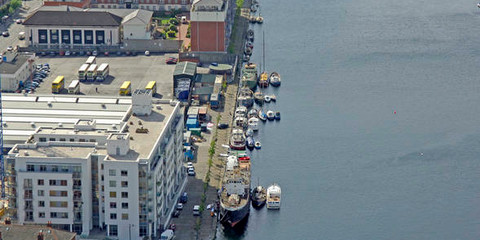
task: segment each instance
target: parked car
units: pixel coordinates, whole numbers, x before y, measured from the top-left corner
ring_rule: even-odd
[[[194,168],[193,163],[191,162],[187,162],[187,168]]]
[[[5,37],[9,37],[10,35],[8,31],[4,31],[3,33],[2,31],[2,36]]]
[[[194,169],[192,168],[190,168],[187,170],[187,174],[190,176],[195,176],[196,174]]]
[[[7,51],[12,51],[13,49],[13,47],[12,46],[8,46],[7,49]]]
[[[166,60],[166,64],[176,64],[178,61],[178,59],[174,57],[168,57]]]
[[[195,216],[199,216],[200,214],[200,205],[194,205],[193,210],[193,215]]]
[[[176,210],[172,212],[172,217],[174,218],[179,217],[180,213],[180,211],[178,210]]]
[[[22,24],[23,22],[23,20],[21,19],[17,19],[15,22],[18,24]]]
[[[229,127],[230,126],[226,123],[219,123],[218,125],[218,129],[225,129]]]
[[[181,196],[179,200],[180,203],[187,203],[188,199],[188,195],[187,192],[184,192]]]
[[[178,210],[182,210],[183,208],[183,203],[177,203],[176,208]]]
[[[176,230],[176,225],[172,223],[172,224],[169,225],[168,229],[170,229],[174,231]]]
[[[145,56],[150,56],[150,52],[149,51],[145,51]]]

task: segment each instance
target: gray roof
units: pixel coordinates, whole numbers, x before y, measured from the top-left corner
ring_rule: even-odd
[[[213,91],[213,87],[207,86],[208,87],[204,87],[196,88],[192,93],[192,95],[208,95],[212,94]]]
[[[72,11],[37,11],[31,15],[24,21],[23,25],[38,25],[43,26],[47,25],[62,26],[121,26],[122,18],[118,16],[108,12]]]
[[[145,24],[149,24],[151,19],[153,15],[153,12],[139,9],[138,9],[125,16],[122,22],[122,24],[131,20],[132,19],[136,18],[143,22]]]
[[[178,62],[176,66],[173,74],[174,76],[179,75],[186,75],[193,76],[196,74],[196,70],[197,64],[193,62],[183,61],[185,62]]]
[[[0,63],[0,74],[13,74],[18,71],[19,68],[28,60],[29,56],[21,55],[17,55],[13,62],[4,62]]]
[[[75,240],[76,233],[69,232],[55,229],[44,226],[38,225],[17,225],[11,224],[13,225],[0,225],[0,230],[2,233],[2,239],[6,240],[31,239],[37,239],[37,236],[40,231],[43,233],[45,240],[55,240],[53,239],[62,240]]]
[[[195,82],[198,83],[209,83],[213,85],[215,81],[216,77],[216,75],[214,74],[198,74],[195,79]]]

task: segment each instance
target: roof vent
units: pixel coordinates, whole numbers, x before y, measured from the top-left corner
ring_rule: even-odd
[[[35,122],[32,122],[30,123],[31,127],[35,127]]]
[[[29,156],[29,152],[27,151],[25,151],[24,154],[25,156]]]
[[[7,126],[7,122],[3,122],[3,126],[6,127]]]
[[[63,123],[59,122],[58,125],[59,127],[63,127]]]
[[[112,124],[112,129],[117,129],[117,125],[116,124]]]
[[[52,106],[52,101],[49,101],[47,102],[48,106]]]

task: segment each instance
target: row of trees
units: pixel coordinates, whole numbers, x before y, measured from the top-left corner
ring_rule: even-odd
[[[0,16],[2,16],[2,17],[9,14],[13,14],[17,8],[18,8],[22,5],[22,1],[20,0],[11,0],[10,2],[1,7],[0,8]]]

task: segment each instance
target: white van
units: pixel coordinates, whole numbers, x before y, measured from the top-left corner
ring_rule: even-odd
[[[19,40],[24,40],[25,38],[25,32],[20,32],[18,36]]]
[[[163,240],[170,240],[174,239],[174,234],[173,230],[169,229],[166,230],[161,234],[160,239]]]
[[[188,23],[187,20],[186,16],[182,16],[181,18],[181,22],[184,24],[187,24]]]

